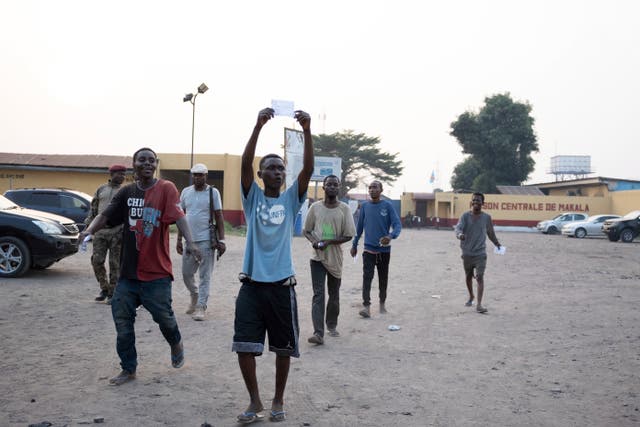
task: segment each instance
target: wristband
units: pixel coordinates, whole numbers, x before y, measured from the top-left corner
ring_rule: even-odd
[[[224,239],[220,239],[219,238],[218,243],[221,243],[226,244]]]

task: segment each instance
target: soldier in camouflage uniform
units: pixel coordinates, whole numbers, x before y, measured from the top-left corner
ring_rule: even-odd
[[[91,259],[94,272],[100,286],[100,293],[95,299],[96,302],[104,302],[109,305],[119,276],[120,259],[122,235],[122,224],[114,227],[106,227],[96,232],[93,238],[93,253]],[[84,222],[88,225],[97,216],[104,211],[120,188],[125,179],[126,167],[122,165],[112,165],[109,169],[111,176],[109,182],[100,186],[96,191],[91,204],[91,213]],[[107,278],[105,263],[107,252],[109,253],[109,277]]]

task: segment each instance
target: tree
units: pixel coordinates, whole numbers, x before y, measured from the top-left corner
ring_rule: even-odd
[[[473,182],[476,177],[480,175],[481,169],[479,162],[473,157],[469,156],[463,161],[455,166],[451,180],[451,185],[454,190],[471,190],[473,186]]]
[[[459,116],[451,125],[452,130],[450,134],[456,138],[464,153],[470,155],[455,167],[451,182],[453,189],[467,189],[489,193],[496,192],[496,185],[518,185],[527,180],[535,165],[530,153],[538,152],[537,139],[533,129],[534,118],[530,115],[532,108],[528,103],[514,102],[508,92],[485,98],[485,104],[478,113],[466,112]]]
[[[369,137],[362,133],[356,134],[351,130],[330,134],[321,134],[314,137],[315,156],[340,157],[342,161],[341,191],[339,197],[343,197],[350,190],[357,187],[360,180],[367,178],[375,179],[385,183],[394,183],[401,174],[403,170],[402,161],[397,159],[398,153],[392,154],[382,152],[378,146],[381,142],[378,137]]]

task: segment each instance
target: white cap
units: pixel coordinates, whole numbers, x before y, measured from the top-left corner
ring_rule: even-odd
[[[195,164],[191,169],[191,173],[193,174],[200,173],[204,174],[208,174],[208,171],[207,166],[201,163],[197,163],[199,164]]]

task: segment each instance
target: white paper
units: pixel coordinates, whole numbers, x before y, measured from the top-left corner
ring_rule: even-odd
[[[86,252],[87,248],[88,242],[92,240],[92,236],[93,235],[89,234],[83,240],[80,245],[80,249],[82,252]]]
[[[294,101],[278,100],[272,100],[271,104],[271,108],[274,109],[276,116],[281,116],[294,117]]]
[[[498,248],[499,247],[494,247],[494,253],[500,255],[504,255],[506,252],[506,248],[505,246],[501,246]]]

